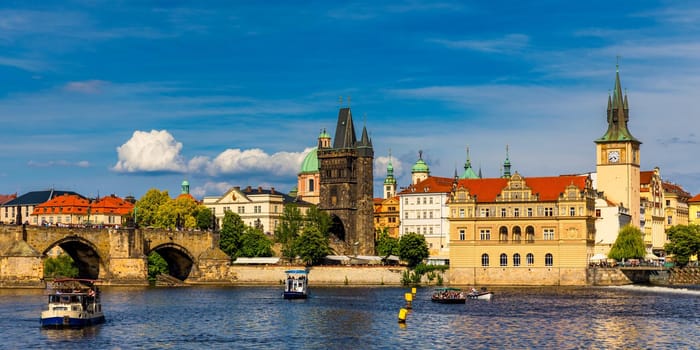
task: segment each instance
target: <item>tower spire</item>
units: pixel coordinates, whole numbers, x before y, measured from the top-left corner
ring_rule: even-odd
[[[631,141],[640,143],[630,132],[628,128],[629,112],[627,94],[623,94],[619,71],[619,57],[616,65],[615,84],[612,93],[612,97],[609,92],[608,100],[607,115],[608,128],[606,132],[603,136],[596,140],[597,143],[606,142]]]
[[[503,165],[503,177],[506,178],[510,178],[511,176],[511,164],[509,158],[509,147],[510,146],[506,145],[506,158]]]

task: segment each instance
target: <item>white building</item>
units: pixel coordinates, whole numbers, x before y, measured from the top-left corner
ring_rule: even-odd
[[[431,257],[449,257],[449,224],[448,217],[449,209],[447,205],[448,196],[452,189],[453,179],[440,177],[428,177],[428,178],[410,186],[398,194],[400,205],[400,223],[399,236],[409,233],[416,233],[424,236],[428,245]]]

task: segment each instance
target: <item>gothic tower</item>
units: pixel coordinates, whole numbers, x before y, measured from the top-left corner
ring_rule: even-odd
[[[640,228],[640,141],[633,137],[628,129],[629,114],[628,101],[626,93],[623,97],[618,66],[616,70],[615,86],[612,96],[608,95],[607,118],[608,128],[604,135],[596,140],[596,156],[597,190],[602,192],[606,198],[629,209],[631,216],[631,224]]]
[[[391,152],[389,152],[389,161],[387,167],[387,175],[384,181],[384,199],[393,198],[396,194],[396,188],[397,182],[393,174],[393,166],[391,160]]]
[[[346,253],[355,253],[363,255],[374,255],[373,194],[373,159],[374,155],[372,143],[368,136],[367,129],[363,127],[361,139],[357,140],[350,107],[345,107],[340,109],[332,147],[319,147],[318,154],[320,181],[320,197],[319,208],[329,213],[333,219],[332,233],[352,247],[352,251]]]

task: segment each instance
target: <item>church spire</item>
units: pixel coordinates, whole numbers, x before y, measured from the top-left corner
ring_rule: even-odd
[[[468,145],[466,149],[467,156],[466,161],[464,167],[464,171],[460,178],[465,179],[471,179],[477,178],[481,177],[477,175],[472,168],[470,157],[470,153]]]
[[[509,158],[509,147],[510,146],[506,145],[506,158],[503,165],[503,178],[510,178],[511,176],[511,164]]]
[[[619,72],[619,64],[616,64],[616,70],[615,85],[611,96],[609,95],[608,99],[607,116],[608,128],[606,132],[603,136],[596,140],[597,143],[624,141],[631,141],[641,143],[633,136],[631,134],[628,128],[629,115],[629,111],[627,95],[626,93],[623,95]]]
[[[396,190],[396,186],[397,182],[393,174],[393,167],[391,159],[391,148],[389,151],[389,161],[387,165],[387,175],[384,181],[384,200],[395,196]]]

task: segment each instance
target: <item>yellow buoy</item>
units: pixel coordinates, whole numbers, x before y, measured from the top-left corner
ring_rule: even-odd
[[[411,302],[412,300],[413,294],[411,293],[405,293],[405,299],[407,302]]]
[[[408,310],[404,308],[401,308],[398,315],[398,322],[403,323],[406,321],[406,318]]]
[[[416,293],[416,287],[412,287],[411,291],[414,296]]]

